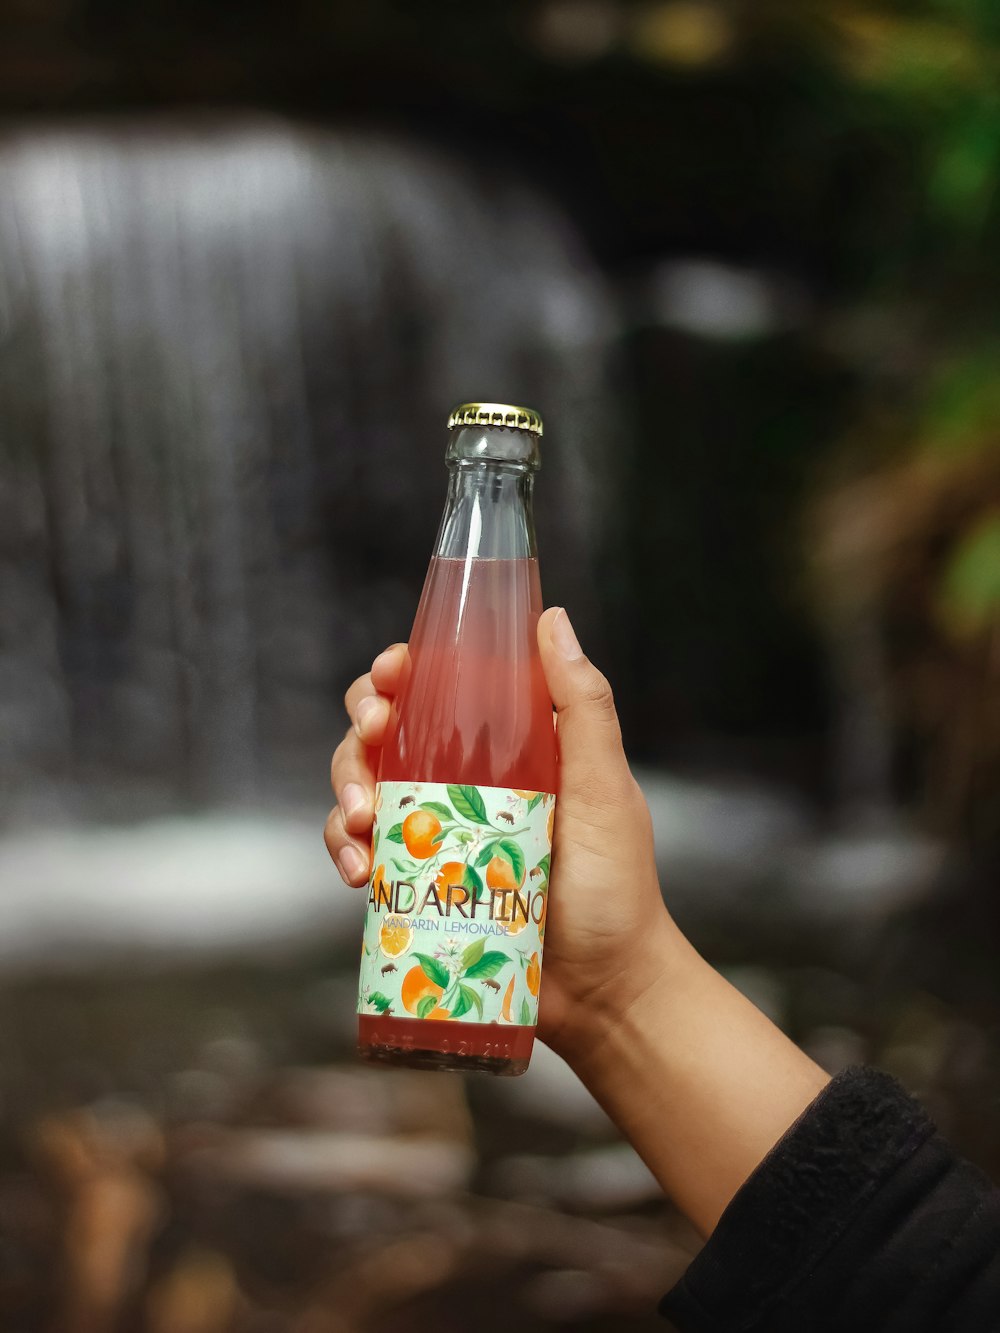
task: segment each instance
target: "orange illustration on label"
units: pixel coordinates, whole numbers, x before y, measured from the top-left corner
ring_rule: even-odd
[[[457,784],[386,782],[379,784],[359,991],[359,1014],[535,1026],[541,979],[541,961],[547,906],[554,796],[550,793]]]

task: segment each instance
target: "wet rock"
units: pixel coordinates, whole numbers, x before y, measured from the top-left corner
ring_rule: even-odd
[[[944,847],[901,826],[889,826],[877,831],[849,830],[792,853],[784,865],[788,895],[794,902],[798,913],[819,924],[843,922],[877,923],[896,911],[919,902],[927,896],[942,866]]]
[[[0,969],[75,968],[117,957],[133,957],[136,950],[155,957],[233,953],[267,956],[294,944],[305,945],[360,930],[363,901],[340,886],[319,841],[320,822],[262,814],[165,818],[128,827],[40,828],[7,834],[0,843]]]
[[[412,1233],[380,1243],[368,1243],[350,1266],[334,1276],[322,1294],[324,1299],[314,1307],[317,1317],[314,1323],[306,1321],[301,1327],[309,1333],[345,1333],[372,1327],[377,1315],[423,1293],[438,1290],[458,1272],[462,1251],[470,1245],[468,1237],[462,1244],[437,1235]]]
[[[237,1186],[297,1194],[374,1191],[409,1198],[436,1195],[466,1188],[472,1173],[475,1155],[467,1145],[427,1139],[408,1140],[323,1131],[250,1129],[229,1132],[217,1144],[190,1151],[180,1163],[196,1175]]]
[[[831,834],[819,829],[815,814],[794,794],[755,785],[697,783],[647,769],[638,774],[651,811],[665,896],[681,927],[705,947],[714,948],[721,941],[745,955],[785,937],[809,930],[811,952],[823,960],[854,953],[863,933],[900,910],[926,899],[942,865],[943,848],[908,827],[902,816],[887,811],[876,825],[863,818]]]
[[[149,1244],[163,1214],[164,1201],[148,1172],[161,1164],[164,1143],[155,1122],[139,1107],[123,1101],[108,1101],[44,1118],[33,1128],[32,1152],[61,1198],[62,1224],[58,1326],[86,1333],[110,1333],[120,1325],[121,1316],[143,1281]]]
[[[814,1029],[802,1043],[803,1049],[821,1068],[831,1075],[835,1075],[850,1066],[865,1063],[869,1057],[868,1044],[860,1033],[845,1027],[831,1025]]]
[[[183,1255],[171,1271],[152,1286],[146,1301],[146,1328],[149,1333],[224,1333],[232,1327],[234,1318],[239,1313],[245,1313],[236,1277],[229,1260],[216,1252],[193,1250]]]
[[[632,1148],[623,1142],[555,1158],[522,1155],[500,1160],[491,1174],[491,1183],[498,1193],[527,1200],[542,1200],[581,1211],[601,1212],[632,1208],[664,1197],[661,1186]]]
[[[360,1067],[301,1067],[284,1070],[278,1075],[267,1099],[274,1115],[289,1126],[323,1127],[350,1134],[422,1136],[445,1139],[452,1144],[471,1145],[472,1128],[462,1080],[432,1073],[404,1070],[377,1070]]]
[[[556,1209],[516,1202],[485,1201],[476,1208],[477,1255],[486,1250],[494,1267],[504,1260],[512,1265],[526,1262],[546,1270],[586,1271],[601,1275],[617,1292],[619,1302],[636,1299],[645,1310],[680,1275],[698,1248],[698,1243],[671,1222],[668,1208],[660,1221],[647,1225],[632,1219],[595,1219],[570,1215]]]
[[[535,1041],[528,1073],[516,1079],[497,1080],[494,1096],[517,1114],[556,1124],[569,1126],[590,1136],[610,1137],[616,1133],[608,1117],[565,1061],[543,1044]]]
[[[793,795],[759,786],[695,782],[655,770],[639,769],[636,773],[652,815],[658,860],[669,884],[672,903],[687,903],[690,898],[708,897],[714,904],[730,900],[757,877],[770,871],[782,852],[810,837],[811,821],[806,804]]]
[[[615,1294],[609,1283],[599,1274],[571,1269],[540,1273],[525,1283],[520,1297],[528,1308],[539,1317],[554,1324],[567,1324],[592,1317],[613,1304]]]
[[[787,990],[780,978],[767,968],[748,966],[719,968],[728,981],[748,999],[777,1026],[784,1028],[788,1004]]]

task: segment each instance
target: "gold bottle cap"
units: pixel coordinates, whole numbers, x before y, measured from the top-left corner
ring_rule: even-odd
[[[448,429],[464,426],[489,426],[520,430],[541,437],[543,433],[543,423],[540,414],[528,408],[509,404],[486,402],[473,402],[459,405],[449,414]]]

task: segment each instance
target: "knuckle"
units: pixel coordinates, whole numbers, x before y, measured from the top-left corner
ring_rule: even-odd
[[[587,765],[575,771],[572,776],[572,792],[574,801],[592,812],[599,811],[613,816],[622,810],[628,803],[628,793],[623,790],[620,784],[610,778],[605,766],[596,763]]]
[[[632,777],[631,782],[632,789],[630,803],[633,810],[637,828],[642,830],[643,834],[652,840],[653,834],[653,826],[652,817],[648,802],[638,783]]]
[[[338,778],[351,760],[351,741],[354,735],[353,730],[349,730],[334,751],[331,760],[331,783],[336,787]]]
[[[345,840],[345,834],[343,824],[342,812],[339,806],[335,806],[326,819],[324,827],[324,840],[329,851],[333,854]]]
[[[640,788],[629,769],[592,760],[588,762],[574,764],[564,780],[564,790],[560,797],[560,808],[593,824],[611,829],[620,827],[624,822],[638,833],[652,827],[648,805]]]
[[[335,763],[339,766],[353,759],[357,737],[353,727],[348,727],[343,737],[336,748],[333,758]]]
[[[615,714],[615,703],[612,689],[606,677],[599,670],[594,669],[583,688],[583,696],[586,702],[594,708],[612,715]]]
[[[371,686],[371,678],[370,673],[366,673],[354,680],[344,693],[344,704],[345,710],[350,716],[352,709],[352,697],[367,686]]]

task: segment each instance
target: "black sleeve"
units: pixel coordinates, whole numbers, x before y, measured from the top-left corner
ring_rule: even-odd
[[[836,1077],[777,1145],[732,1200],[712,1236],[680,1282],[663,1300],[659,1310],[683,1333],[926,1333],[996,1333],[1000,1328],[1000,1193],[976,1168],[956,1157],[920,1107],[886,1073],[854,1068]]]

